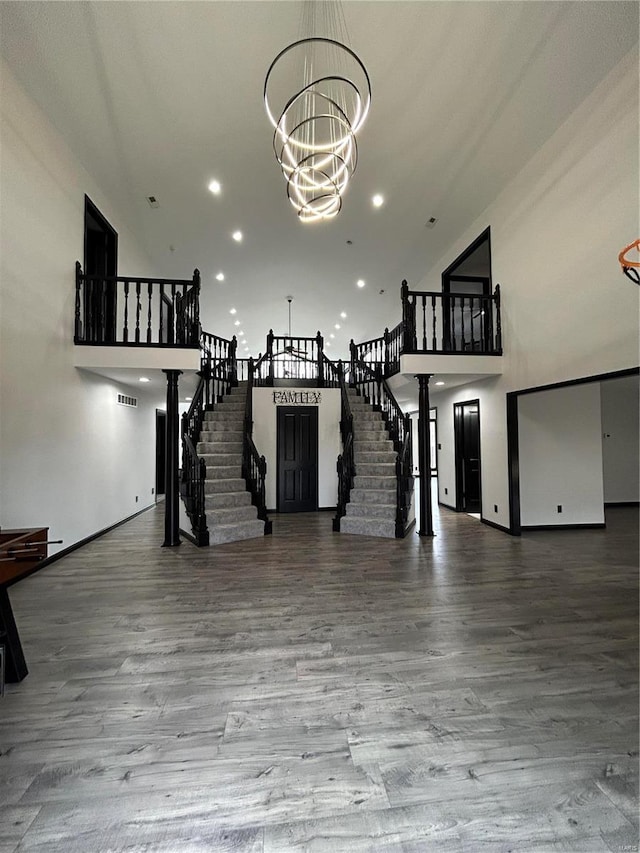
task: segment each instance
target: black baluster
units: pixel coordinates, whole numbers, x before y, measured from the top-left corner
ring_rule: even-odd
[[[317,345],[317,387],[324,387],[325,381],[324,370],[323,347],[323,338],[319,330],[316,337]]]
[[[147,333],[146,340],[149,345],[152,341],[152,296],[153,288],[152,283],[149,280],[147,290],[148,301],[147,324]]]
[[[141,285],[138,280],[136,283],[136,318],[135,341],[136,344],[140,343],[140,321],[141,303],[140,301]]]
[[[423,295],[420,297],[422,305],[422,347],[421,351],[427,351],[426,327],[427,329],[426,316],[426,297]]]
[[[192,313],[192,336],[190,340],[191,344],[197,344],[200,334],[199,300],[201,285],[201,280],[200,271],[196,268],[193,274],[193,287],[194,299]]]
[[[501,354],[502,348],[501,314],[501,306],[500,285],[496,284],[494,295],[496,308],[496,352]]]
[[[437,331],[436,296],[432,294],[431,299],[432,323],[432,350],[435,352],[437,349]]]
[[[128,306],[129,286],[129,282],[125,280],[124,285],[124,313],[123,336],[123,341],[125,344],[128,343]]]
[[[471,306],[470,310],[471,322],[471,351],[475,353],[475,318],[474,314],[475,308],[475,298],[471,295]],[[477,315],[480,316],[480,314]]]
[[[82,269],[79,261],[76,261],[75,270],[76,268],[76,283],[75,306],[75,330],[74,343],[80,343],[82,338],[81,319],[81,299]],[[86,300],[86,293],[85,295],[85,302]]]

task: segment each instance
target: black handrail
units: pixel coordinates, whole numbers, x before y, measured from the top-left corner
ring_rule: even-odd
[[[410,416],[403,413],[385,378],[380,364],[372,366],[358,359],[351,366],[350,385],[376,409],[381,412],[396,453],[396,537],[401,538],[406,535],[414,483],[412,472],[412,433]]]
[[[235,363],[236,342],[235,337],[229,340],[205,333],[202,335],[201,366],[199,382],[188,410],[183,414],[181,427],[183,458],[181,482],[181,494],[191,522],[194,539],[198,545],[209,545],[209,538],[206,516],[206,500],[205,495],[206,463],[198,456],[197,447],[204,421],[205,411],[211,411],[237,383]]]
[[[496,286],[493,294],[475,294],[410,291],[405,279],[402,283],[401,292],[403,319],[403,332],[402,353],[447,353],[493,355],[502,355],[500,285]]]
[[[200,291],[200,272],[196,269],[191,280],[136,277],[86,275],[78,261],[76,266],[75,320],[74,343],[83,345],[197,348],[200,343],[199,299]]]
[[[264,386],[272,387],[276,382],[313,382],[319,387],[324,387],[324,340],[319,331],[314,337],[292,336],[275,336],[272,329],[268,331],[265,354],[254,365],[254,382],[257,387]]]
[[[266,536],[272,533],[272,523],[268,516],[266,504],[266,485],[267,465],[265,457],[259,454],[252,437],[253,426],[252,402],[254,382],[254,365],[253,360],[249,358],[247,376],[247,395],[246,399],[243,438],[242,474],[252,498],[252,504],[256,506],[258,518],[264,522],[264,532]]]
[[[209,545],[209,532],[207,526],[205,503],[205,491],[206,465],[203,459],[198,457],[195,447],[189,435],[185,433],[182,438],[183,452],[181,486],[181,496],[184,502],[186,511],[190,519],[194,538],[198,546],[205,547]]]
[[[350,405],[342,362],[338,362],[337,371],[339,385],[341,392],[341,413],[340,428],[342,443],[342,451],[337,460],[338,490],[336,514],[333,520],[333,530],[337,532],[340,528],[340,519],[345,516],[356,474],[354,455],[354,444],[353,417]]]

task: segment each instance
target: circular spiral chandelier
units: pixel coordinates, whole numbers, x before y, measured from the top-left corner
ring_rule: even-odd
[[[342,42],[332,38],[310,37],[295,41],[279,53],[269,67],[264,84],[264,99],[267,114],[274,128],[273,144],[275,155],[287,183],[287,196],[303,222],[331,219],[340,212],[344,192],[357,164],[357,148],[356,135],[367,117],[371,98],[370,80],[364,65],[355,53]]]

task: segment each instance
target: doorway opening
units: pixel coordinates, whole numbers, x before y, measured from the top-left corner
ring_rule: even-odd
[[[117,315],[116,288],[118,234],[89,198],[85,196],[84,241],[84,272],[88,278],[84,314],[84,328],[88,330],[92,340],[98,343],[115,343]]]
[[[444,347],[449,351],[460,352],[484,352],[490,350],[493,337],[493,312],[487,309],[486,300],[479,297],[491,297],[492,290],[490,228],[487,228],[442,274],[442,293],[451,294],[451,299],[444,300],[443,307]],[[467,298],[457,299],[458,294]]]
[[[156,483],[155,487],[156,493],[156,502],[158,497],[166,494],[166,411],[162,410],[156,409]]]
[[[277,513],[317,511],[318,505],[318,407],[290,407],[278,406],[277,414]]]
[[[456,475],[456,510],[474,515],[482,513],[481,496],[480,435],[480,408],[479,399],[454,404],[455,471]]]

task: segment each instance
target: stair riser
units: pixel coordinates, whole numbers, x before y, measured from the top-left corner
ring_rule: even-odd
[[[367,490],[359,488],[355,488],[350,492],[351,503],[376,504],[389,504],[395,502],[395,490]]]
[[[395,471],[395,466],[396,454],[392,451],[379,452],[369,451],[362,451],[356,448],[354,454],[355,461],[361,465],[391,465]],[[368,473],[363,471],[362,473]]]
[[[245,521],[235,525],[212,526],[209,531],[210,539],[210,545],[220,544],[260,537],[264,536],[264,522],[257,520],[255,521]]]
[[[396,509],[395,505],[387,504],[368,504],[360,502],[358,503],[350,502],[346,508],[346,515],[349,517],[361,517],[381,519],[395,522]]]
[[[219,468],[228,469],[241,467],[241,455],[224,453],[220,454],[203,452],[198,445],[198,454],[205,462],[208,471]]]
[[[201,433],[201,440],[196,448],[199,455],[208,453],[213,454],[232,454],[238,458],[242,458],[242,442],[234,441],[224,442],[226,441],[213,441],[205,437]]]
[[[377,519],[356,518],[345,516],[340,521],[340,532],[347,533],[387,538],[395,538],[395,522],[384,521]]]
[[[354,479],[354,487],[358,489],[369,490],[391,491],[395,493],[397,485],[395,477],[363,476],[358,473]]]
[[[205,496],[205,509],[208,511],[218,509],[230,509],[235,507],[240,508],[251,504],[251,494],[247,491],[240,491],[236,492],[228,492],[216,494],[209,494]]]
[[[393,452],[393,443],[385,437],[384,433],[376,433],[373,435],[380,435],[379,439],[363,440],[355,438],[354,441],[354,450],[357,452],[376,452],[376,453],[384,451],[389,452]]]
[[[395,463],[372,463],[360,462],[357,467],[357,472],[358,476],[377,477],[395,477]]]
[[[205,494],[211,494],[232,493],[241,492],[246,490],[246,482],[242,479],[239,478],[235,479],[206,479],[204,484]]]
[[[240,464],[233,466],[207,466],[206,475],[206,480],[225,480],[240,479],[242,473]]]
[[[246,521],[253,521],[257,520],[257,510],[252,504],[231,507],[229,508],[222,508],[206,509],[207,524],[210,530],[211,526],[228,525]]]

